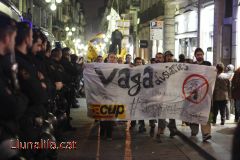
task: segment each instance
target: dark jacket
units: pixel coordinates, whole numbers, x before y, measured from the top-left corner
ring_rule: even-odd
[[[0,56],[0,103],[1,101],[0,110],[0,126],[3,126],[12,132],[16,134],[18,126],[18,121],[22,116],[24,113],[26,109],[28,104],[28,100],[27,97],[18,90],[14,89],[12,82],[12,77],[9,77],[10,74],[6,74],[6,70],[10,71],[10,68],[6,68],[6,66],[10,66],[10,62],[6,57]],[[4,65],[7,64],[9,65]],[[1,135],[0,138],[1,140]]]
[[[240,100],[240,68],[238,69],[234,72],[234,75],[232,80],[232,84],[231,88],[232,87],[231,89],[232,93],[232,97],[233,99],[237,99]]]
[[[211,66],[212,64],[208,61],[203,61],[203,62],[199,64],[196,60],[194,63],[193,61],[193,64],[197,64],[202,65]]]
[[[30,106],[33,105],[41,105],[46,104],[48,98],[47,91],[43,88],[39,79],[38,80],[38,75],[37,71],[36,66],[33,65],[30,58],[26,55],[22,54],[20,51],[16,50],[16,60],[19,66],[18,72],[18,76],[21,89],[23,92],[29,99]]]

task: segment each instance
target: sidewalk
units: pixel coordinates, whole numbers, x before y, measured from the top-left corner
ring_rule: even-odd
[[[232,142],[234,130],[237,124],[235,123],[234,122],[234,115],[231,115],[230,120],[226,121],[225,125],[220,125],[220,119],[218,119],[217,123],[214,127],[212,124],[212,139],[207,142],[202,142],[201,128],[200,130],[199,128],[199,134],[195,137],[191,137],[191,131],[189,127],[190,126],[184,126],[178,125],[179,132],[180,131],[181,131],[183,135],[182,135],[184,139],[187,138],[192,144],[193,145],[197,145],[194,147],[198,147],[198,148],[203,151],[200,152],[205,152],[205,154],[208,154],[212,156],[211,160],[212,159],[223,160],[231,160],[231,154]],[[220,117],[219,115],[218,118]]]

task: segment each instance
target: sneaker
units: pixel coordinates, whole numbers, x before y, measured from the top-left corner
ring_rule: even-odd
[[[221,125],[224,125],[224,122],[221,122]]]
[[[205,142],[210,139],[211,139],[211,135],[209,134],[205,134],[203,137],[203,142]]]

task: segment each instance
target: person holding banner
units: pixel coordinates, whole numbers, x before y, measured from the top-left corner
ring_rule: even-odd
[[[196,60],[193,64],[203,65],[210,66],[211,66],[211,63],[209,61],[205,61],[203,57],[204,57],[204,53],[202,49],[200,48],[196,48],[194,54],[195,57],[197,61]],[[211,139],[211,126],[210,122],[206,122],[208,123],[205,125],[201,124],[201,128],[203,140],[204,142],[210,139]],[[199,124],[194,123],[190,123],[191,132],[191,136],[196,136],[198,134],[199,130]]]
[[[158,119],[158,130],[156,138],[160,141],[160,134],[163,134],[166,127],[166,121],[163,119]],[[155,63],[164,63],[164,57],[163,53],[159,52],[157,54],[156,52],[155,59]],[[156,120],[149,120],[149,124],[151,129],[150,130],[150,137],[154,137],[154,133]]]
[[[177,130],[176,126],[176,122],[175,119],[169,119],[169,123],[167,123],[165,119],[158,119],[158,130],[157,135],[156,139],[157,138],[159,142],[161,142],[160,138],[160,134],[164,134],[164,131],[167,125],[168,129],[169,127],[170,133],[170,137],[173,138],[176,134]],[[174,58],[173,60],[173,55],[171,51],[166,51],[164,55],[161,53],[160,52],[156,54],[155,59],[157,64],[158,63],[162,63],[173,62]],[[154,120],[150,120],[150,125],[151,127],[150,132],[150,136],[153,137],[154,133],[155,123],[154,125]]]
[[[164,61],[164,57],[163,53],[159,52],[157,54],[156,52],[155,59],[155,63],[163,63]]]
[[[145,124],[144,120],[139,120],[139,133],[147,132],[146,131]],[[134,60],[134,66],[138,66],[143,65],[142,62],[142,61],[141,57],[136,57]],[[132,121],[131,122],[131,128],[134,128],[136,124],[136,121],[134,120]]]
[[[125,58],[125,63],[123,64],[132,64],[132,61],[131,63],[132,59],[132,56],[129,54],[127,54]]]
[[[100,121],[100,135],[101,139],[104,139],[105,138],[110,141],[112,140],[113,123],[113,121],[109,120],[103,120],[105,121]],[[110,53],[108,54],[107,63],[116,63],[116,54],[112,52],[113,53]]]
[[[169,122],[167,126],[169,128],[170,132],[170,137],[173,138],[176,134],[177,130],[176,123],[175,119],[169,119]],[[171,51],[166,51],[164,54],[164,62],[166,63],[170,62],[174,62],[174,56]],[[162,119],[159,119],[158,122],[160,127],[160,129],[161,127],[163,132],[166,127],[166,123],[167,124],[166,120]]]
[[[100,55],[99,54],[96,60],[97,63],[102,63],[103,61],[103,57]]]

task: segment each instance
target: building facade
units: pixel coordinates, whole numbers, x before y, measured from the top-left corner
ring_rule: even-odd
[[[3,0],[4,3],[13,5],[19,12],[23,18],[23,20],[28,20],[32,22],[34,27],[40,28],[52,43],[54,46],[55,42],[60,42],[64,48],[66,42],[69,47],[73,48],[76,53],[77,51],[76,46],[71,42],[75,39],[82,39],[83,42],[85,39],[84,35],[86,22],[84,13],[83,6],[79,0],[60,0],[56,1],[42,0]],[[71,34],[64,28],[70,27]]]
[[[215,1],[215,5],[214,24],[215,22],[214,29],[214,53],[216,54],[216,58],[214,60],[215,64],[221,62],[223,62],[225,65],[230,64],[236,65],[234,66],[239,68],[240,64],[240,55],[239,57],[240,49],[239,43],[240,29],[240,25],[239,0],[218,0],[220,1]]]

